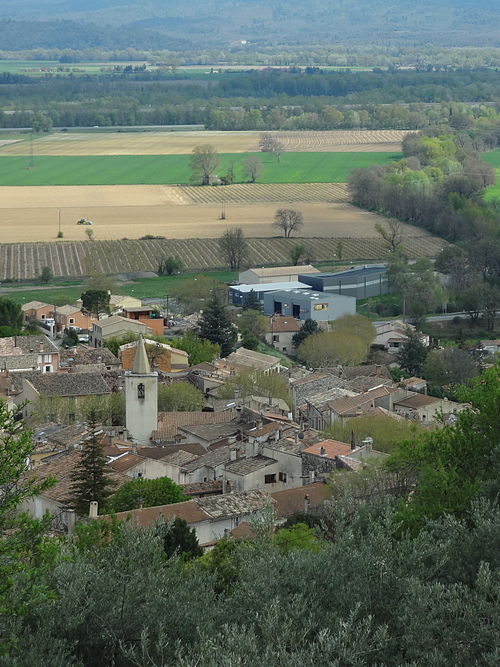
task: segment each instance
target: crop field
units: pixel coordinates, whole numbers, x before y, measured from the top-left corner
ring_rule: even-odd
[[[238,184],[221,187],[213,187],[209,186],[201,187],[180,186],[176,188],[187,203],[237,203],[246,202],[250,203],[265,202],[347,202],[348,194],[345,184],[331,183],[270,184]]]
[[[31,168],[29,156],[6,156],[0,150],[0,185],[8,186],[93,185],[177,184],[188,184],[191,178],[190,155],[154,155],[54,156],[36,155]],[[344,183],[353,169],[383,164],[402,157],[401,153],[334,153],[291,152],[282,154],[280,161],[268,153],[260,154],[263,165],[262,175],[257,179],[262,183]],[[246,182],[242,167],[245,159],[254,153],[220,154],[220,165],[217,172],[224,175],[232,164],[236,182]]]
[[[36,138],[34,142],[36,155],[64,156],[77,155],[84,156],[107,155],[167,155],[190,154],[195,145],[214,145],[219,153],[236,153],[257,152],[261,132],[253,131],[229,132],[213,131],[137,132],[53,133]],[[401,142],[407,132],[398,130],[382,130],[378,131],[364,130],[355,130],[271,132],[283,145],[286,152],[400,152]],[[24,156],[29,154],[29,140],[1,150],[1,155]]]
[[[482,154],[482,159],[487,162],[493,167],[495,168],[496,174],[496,184],[492,186],[487,189],[485,198],[487,200],[500,199],[500,150],[497,150]]]
[[[218,238],[204,239],[193,238],[181,240],[148,240],[96,241],[0,244],[0,280],[10,279],[23,280],[35,278],[40,274],[42,267],[49,266],[55,276],[80,276],[88,274],[90,268],[110,274],[116,274],[145,271],[156,271],[160,259],[168,255],[174,255],[181,258],[186,269],[199,271],[225,268],[226,263],[221,255]],[[310,248],[314,261],[330,261],[339,258],[338,254],[341,247],[341,259],[348,261],[361,260],[371,261],[385,258],[388,252],[385,244],[381,238],[319,238],[313,237],[304,239],[264,238],[248,238],[248,260],[250,266],[288,264],[290,247],[299,242]],[[409,257],[436,256],[446,242],[430,236],[406,236],[403,244],[404,250]]]

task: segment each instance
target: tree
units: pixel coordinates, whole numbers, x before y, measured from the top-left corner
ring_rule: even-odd
[[[441,386],[452,386],[467,383],[470,379],[479,375],[479,366],[475,359],[464,349],[448,347],[441,350],[434,350],[430,351],[425,360],[423,367],[423,377],[433,384]]]
[[[174,347],[182,350],[188,353],[189,357],[189,364],[192,366],[204,362],[210,362],[221,356],[221,350],[220,345],[211,342],[207,340],[202,339],[192,332],[187,332],[183,337],[179,338],[170,339],[169,343]]]
[[[240,331],[249,330],[258,338],[262,339],[269,328],[269,318],[258,311],[248,309],[243,311],[237,320],[237,324]]]
[[[174,382],[169,385],[160,384],[158,392],[158,407],[160,411],[180,411],[187,412],[200,411],[205,404],[203,393],[196,388],[195,386],[188,382]]]
[[[319,327],[318,323],[310,318],[307,318],[302,325],[299,331],[293,336],[292,341],[295,348],[298,348],[305,339],[309,336],[318,332],[319,331]]]
[[[333,332],[321,332],[310,335],[300,345],[297,351],[298,357],[309,366],[317,368],[322,367],[329,367],[339,365],[354,365],[366,361],[367,357],[367,352],[366,343],[360,336],[343,331]]]
[[[248,249],[246,240],[242,228],[236,227],[225,231],[221,238],[219,240],[219,245],[224,258],[232,270],[239,270],[247,255]]]
[[[205,305],[200,323],[199,333],[200,337],[220,345],[221,349],[221,356],[225,357],[233,351],[237,336],[236,330],[228,316],[226,308],[219,298],[215,291]]]
[[[106,290],[93,290],[88,290],[81,294],[82,306],[86,311],[93,314],[98,320],[101,313],[110,313],[110,293]]]
[[[261,302],[259,299],[257,294],[254,289],[251,289],[245,297],[243,301],[243,310],[250,310],[256,312],[262,312],[263,307]]]
[[[407,439],[414,439],[426,430],[413,420],[398,420],[391,416],[374,416],[367,414],[347,420],[336,420],[325,431],[326,436],[342,442],[353,443],[357,446],[361,446],[364,439],[370,436],[373,440],[373,449],[387,453],[392,453],[400,441]]]
[[[36,112],[32,120],[31,126],[34,133],[49,132],[52,128],[53,125],[52,120],[46,113]]]
[[[108,506],[108,510],[116,512],[121,512],[136,509],[142,507],[149,507],[172,504],[188,500],[189,496],[184,495],[182,488],[176,484],[168,477],[160,477],[153,479],[136,478],[126,483],[119,488],[109,501]]]
[[[221,293],[225,293],[227,289],[226,286],[219,283],[207,275],[199,275],[190,280],[183,280],[170,289],[170,294],[183,309],[188,314],[193,313],[203,308],[204,303],[209,299],[214,290]]]
[[[89,241],[93,240],[94,238],[94,230],[91,229],[87,227],[85,230],[85,234],[87,235]]]
[[[259,147],[262,152],[271,152],[279,161],[284,148],[283,144],[274,136],[270,134],[266,133],[262,134],[259,143]]]
[[[91,437],[83,445],[80,458],[70,476],[71,480],[69,503],[74,507],[78,514],[85,516],[89,513],[90,502],[96,501],[102,509],[111,494],[114,484],[107,472],[107,460],[103,453],[103,446],[100,442],[97,435],[97,422],[93,419],[90,423]]]
[[[253,331],[249,328],[245,328],[241,330],[241,341],[244,348],[252,350],[257,350],[259,345],[258,339]]]
[[[176,517],[173,521],[166,525],[163,543],[165,552],[168,557],[179,556],[185,561],[197,558],[203,554],[203,550],[199,546],[194,528],[189,528],[187,522],[183,519]]]
[[[219,165],[219,158],[216,149],[211,145],[200,145],[194,147],[190,159],[190,165],[192,172],[192,179],[197,182],[201,181],[201,185],[209,185],[214,174]]]
[[[21,332],[23,321],[23,313],[20,305],[14,301],[0,296],[0,327],[9,327],[16,333]]]
[[[63,346],[69,347],[73,347],[77,346],[79,342],[78,335],[76,331],[72,329],[65,328],[64,333],[64,337],[62,341]]]
[[[373,324],[368,318],[357,314],[352,315],[345,315],[337,319],[330,323],[331,329],[336,332],[343,332],[347,334],[351,333],[361,338],[365,342],[367,353],[376,335],[376,330]]]
[[[161,259],[158,265],[158,275],[171,275],[182,272],[183,267],[183,262],[179,257],[170,255],[162,259]]]
[[[52,279],[53,277],[53,273],[49,266],[44,266],[41,271],[40,278],[40,282],[45,284],[49,283]]]
[[[253,183],[255,183],[262,174],[263,172],[263,164],[259,157],[251,155],[243,161],[243,173],[245,177]]]
[[[408,328],[406,331],[407,339],[401,346],[397,356],[397,360],[403,370],[405,370],[413,376],[420,376],[422,372],[423,366],[428,353],[428,348],[423,344],[419,335],[412,329]]]
[[[0,399],[0,530],[4,530],[6,521],[22,501],[38,494],[53,485],[55,481],[49,479],[42,482],[38,481],[36,475],[27,475],[31,456],[34,450],[33,435],[22,420],[18,420],[20,405],[13,409],[9,408],[6,402]]]
[[[323,546],[322,542],[318,539],[315,529],[308,526],[304,523],[295,523],[292,527],[282,528],[275,533],[272,539],[275,545],[281,553],[286,554],[298,550],[308,551],[313,553],[317,553],[321,550]]]
[[[304,222],[302,213],[292,209],[278,209],[276,212],[273,225],[283,231],[285,238],[289,238],[292,232],[298,232],[303,226]]]
[[[231,399],[236,397],[245,398],[253,395],[266,397],[269,399],[276,398],[280,398],[286,402],[290,407],[291,399],[288,382],[286,377],[277,373],[272,373],[268,374],[263,372],[250,370],[244,371],[238,375],[230,378],[218,389],[218,396],[222,398]]]
[[[384,241],[389,252],[392,253],[396,251],[402,244],[402,235],[401,224],[396,219],[388,219],[385,227],[379,223],[375,223],[375,229]]]
[[[291,261],[294,266],[299,264],[301,260],[305,254],[306,250],[304,244],[294,244],[289,250],[289,256]]]

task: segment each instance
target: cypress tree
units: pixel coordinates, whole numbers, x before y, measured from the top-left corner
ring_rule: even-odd
[[[224,357],[228,355],[233,351],[237,336],[236,330],[228,316],[226,308],[217,295],[214,290],[211,296],[205,305],[200,324],[200,337],[221,346],[221,356]]]
[[[97,439],[96,424],[92,422],[91,426],[92,434],[90,440],[84,443],[80,459],[71,475],[72,484],[70,488],[71,496],[69,500],[70,505],[81,515],[88,515],[90,502],[96,500],[101,508],[111,494],[114,483],[109,477],[106,470],[106,458],[103,453],[103,446]]]
[[[253,310],[257,312],[262,312],[262,305],[258,297],[256,292],[252,289],[246,296],[244,300],[243,306],[243,310]]]
[[[304,340],[311,335],[319,331],[319,327],[316,321],[309,318],[304,321],[299,331],[293,336],[292,341],[295,348],[298,348]]]

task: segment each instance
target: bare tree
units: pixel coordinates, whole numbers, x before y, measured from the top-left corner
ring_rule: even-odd
[[[226,231],[219,240],[219,246],[227,262],[232,270],[238,270],[247,256],[247,243],[242,230],[239,226]]]
[[[250,156],[243,162],[243,172],[245,176],[253,183],[260,177],[263,171],[263,164],[261,160],[258,156]]]
[[[269,133],[265,133],[261,135],[259,143],[259,147],[262,152],[271,152],[279,161],[284,148],[283,144],[275,137]]]
[[[194,146],[190,160],[190,164],[192,172],[193,180],[200,181],[202,185],[209,185],[212,177],[219,164],[219,158],[216,148],[210,145],[206,145],[202,146]]]
[[[300,230],[304,224],[302,212],[291,209],[278,209],[276,212],[273,225],[277,227],[284,232],[285,238],[289,238],[292,232]]]
[[[402,232],[400,223],[394,219],[389,219],[386,223],[386,228],[379,223],[375,224],[375,228],[385,242],[389,251],[391,253],[396,251],[400,246],[402,242]]]

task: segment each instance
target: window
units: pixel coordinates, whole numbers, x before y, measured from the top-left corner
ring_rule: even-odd
[[[45,314],[41,314],[41,319],[44,320],[46,316]]]
[[[277,335],[273,335],[273,342],[279,342],[279,335],[275,334]]]
[[[70,324],[74,324],[75,320],[74,318],[69,318],[69,322]]]
[[[295,318],[300,318],[300,305],[293,304],[292,307],[292,316]]]
[[[264,482],[265,480],[265,484],[271,484],[276,483],[276,474],[267,474],[269,475],[265,475]]]
[[[138,399],[145,399],[145,386],[143,383],[139,383],[138,388]]]
[[[283,472],[279,472],[279,481],[282,482],[286,483],[287,481],[287,474]]]
[[[282,314],[282,302],[274,301],[274,313],[281,314]]]
[[[46,373],[51,372],[51,367],[50,365],[46,365],[45,367],[45,371]]]

